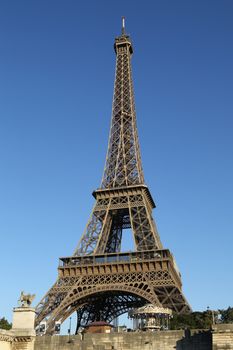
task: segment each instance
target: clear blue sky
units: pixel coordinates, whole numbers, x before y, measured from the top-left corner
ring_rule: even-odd
[[[127,32],[131,34],[134,45],[133,72],[139,134],[146,181],[157,204],[154,214],[163,245],[174,253],[182,275],[184,293],[194,310],[225,308],[233,304],[232,252],[233,242],[233,166],[232,162],[233,140],[233,0],[106,1],[44,0],[36,1],[10,0],[0,2],[0,204],[1,262],[0,315],[11,319],[11,311],[21,291],[36,293],[38,302],[55,280],[59,256],[71,255],[83,231],[94,203],[91,192],[99,186],[104,164],[109,132],[115,63],[113,47],[114,37],[120,33],[121,15],[126,16]]]

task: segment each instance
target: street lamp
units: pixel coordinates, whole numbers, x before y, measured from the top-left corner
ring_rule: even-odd
[[[69,320],[69,327],[68,332],[69,338],[68,339],[68,343],[71,343],[71,323],[72,317],[70,317]]]

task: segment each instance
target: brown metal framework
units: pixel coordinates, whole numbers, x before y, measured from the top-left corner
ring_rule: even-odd
[[[116,66],[111,129],[105,167],[100,189],[96,190],[93,194],[96,201],[89,221],[77,247],[72,257],[60,259],[61,263],[58,269],[58,278],[56,282],[37,306],[36,326],[43,320],[47,320],[47,333],[53,333],[55,321],[63,321],[77,310],[77,329],[95,320],[101,320],[110,321],[133,308],[141,306],[148,302],[156,305],[170,308],[178,313],[187,312],[191,310],[181,291],[181,278],[176,266],[174,259],[169,251],[163,249],[152,215],[152,210],[155,206],[152,196],[144,181],[137,131],[131,68],[131,58],[133,50],[130,38],[122,27],[122,36],[115,38]],[[122,230],[129,228],[132,230],[135,246],[135,253],[121,253]]]

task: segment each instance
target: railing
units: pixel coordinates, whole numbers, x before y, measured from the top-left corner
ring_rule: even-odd
[[[143,261],[148,260],[154,260],[173,259],[169,251],[170,250],[155,250],[151,251],[132,252],[120,253],[113,253],[98,255],[74,256],[68,257],[64,257],[60,258],[59,266],[62,267],[80,265],[94,265],[99,264],[128,262],[130,263]]]

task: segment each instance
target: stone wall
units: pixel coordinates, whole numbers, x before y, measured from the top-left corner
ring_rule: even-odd
[[[84,334],[83,339],[78,335],[69,337],[67,336],[40,336],[34,337],[34,331],[25,329],[13,329],[9,331],[0,330],[0,350],[88,350],[162,350],[233,350],[233,324],[227,325],[220,324],[215,326],[212,331],[195,330],[189,331],[164,331],[153,333],[143,332],[100,334]]]
[[[210,330],[186,330],[182,339],[178,340],[176,345],[176,349],[179,350],[212,350],[212,334]]]
[[[13,339],[13,338],[10,333],[11,332],[7,331],[0,329],[0,350],[12,350],[11,344]]]
[[[213,329],[212,338],[213,350],[233,350],[233,324],[217,324]]]
[[[35,346],[34,350],[93,350],[111,350],[115,349],[120,350],[175,350],[173,349],[182,350],[212,350],[211,341],[211,332],[207,331],[190,331],[188,332],[181,330],[179,331],[162,331],[154,333],[145,332],[100,334],[85,334],[82,341],[79,335],[69,337],[67,336],[46,336],[36,337]]]
[[[0,350],[34,350],[34,341],[35,339],[34,330],[32,334],[32,332],[26,329],[24,330],[15,330],[13,329],[8,331],[0,329]]]

